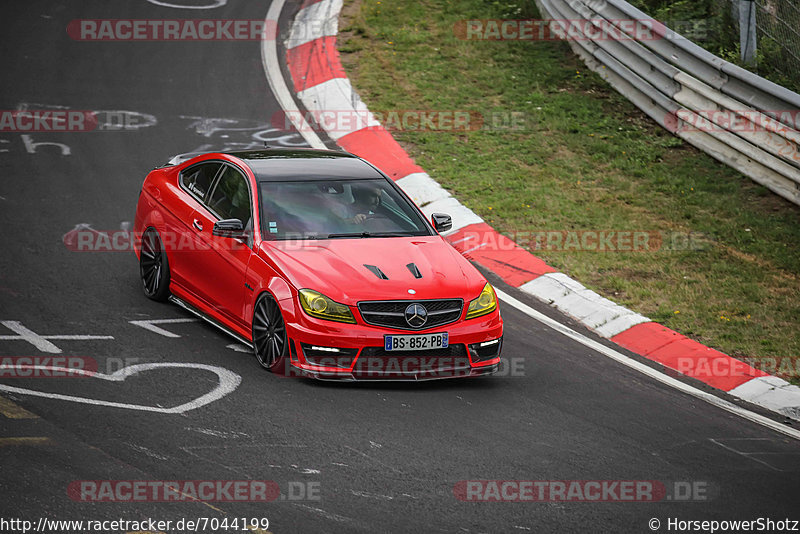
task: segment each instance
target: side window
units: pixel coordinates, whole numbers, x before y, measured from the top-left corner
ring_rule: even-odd
[[[244,176],[232,166],[226,165],[207,203],[210,208],[222,219],[239,219],[246,227],[250,221],[251,215],[251,204],[248,184]]]
[[[183,171],[181,178],[182,185],[187,190],[201,202],[202,202],[210,188],[213,180],[219,169],[221,163],[213,162],[196,165]]]

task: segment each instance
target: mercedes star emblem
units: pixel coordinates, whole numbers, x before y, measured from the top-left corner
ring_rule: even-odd
[[[414,328],[422,327],[427,322],[428,314],[426,309],[422,304],[415,303],[408,306],[405,311],[405,318],[408,325]]]

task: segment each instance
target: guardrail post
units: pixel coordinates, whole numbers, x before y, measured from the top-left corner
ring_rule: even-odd
[[[756,19],[756,6],[754,0],[739,0],[739,18],[741,59],[744,64],[751,65],[755,63],[756,52],[757,48]]]

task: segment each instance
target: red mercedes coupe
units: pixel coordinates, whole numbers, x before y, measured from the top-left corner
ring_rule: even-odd
[[[134,229],[144,295],[158,301],[170,300],[252,347],[260,365],[275,372],[322,379],[399,379],[414,380],[485,375],[495,372],[500,364],[503,326],[494,289],[478,271],[439,235],[453,226],[448,215],[433,214],[430,221],[393,181],[368,162],[342,151],[267,148],[263,150],[179,155],[147,175],[139,197]]]

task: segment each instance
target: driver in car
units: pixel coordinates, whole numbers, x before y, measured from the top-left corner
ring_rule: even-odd
[[[354,202],[348,206],[349,213],[346,221],[361,224],[371,216],[376,214],[376,211],[380,205],[381,201],[381,189],[375,186],[353,185],[352,192]]]

